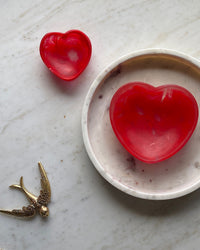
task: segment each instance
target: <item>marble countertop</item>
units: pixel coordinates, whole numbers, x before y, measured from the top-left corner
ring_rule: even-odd
[[[136,250],[199,249],[200,239],[200,190],[181,198],[167,201],[149,201],[131,197],[117,190],[104,180],[97,172],[88,157],[83,144],[81,128],[81,113],[84,100],[88,90],[96,76],[109,64],[121,56],[139,49],[159,47],[178,50],[200,59],[200,35],[199,31],[200,19],[200,2],[196,0],[192,1],[156,0],[126,0],[122,1],[64,0],[57,1],[53,0],[17,0],[1,1],[0,44],[0,71],[1,75],[0,94],[0,146],[1,172],[0,207],[9,209],[18,208],[28,204],[24,196],[18,191],[8,189],[9,185],[19,182],[19,178],[23,175],[26,187],[38,195],[40,188],[40,177],[37,165],[37,161],[42,161],[48,174],[52,189],[52,200],[49,205],[50,215],[46,221],[38,216],[28,221],[6,216],[0,214],[0,250],[46,249],[89,250],[132,249]],[[44,34],[54,31],[63,32],[71,29],[80,29],[90,37],[93,47],[93,52],[91,60],[87,68],[80,77],[73,81],[66,83],[50,73],[42,62],[39,53],[39,47],[40,41]]]

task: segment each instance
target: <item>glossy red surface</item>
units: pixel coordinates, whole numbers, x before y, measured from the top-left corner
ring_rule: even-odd
[[[82,32],[78,30],[71,30],[65,33],[59,33],[55,32],[46,34],[42,39],[40,45],[40,54],[43,61],[50,71],[62,79],[68,81],[72,80],[76,78],[81,74],[88,64],[91,56],[92,48],[91,43],[88,37]]]
[[[149,163],[157,163],[170,157],[180,150],[184,146],[191,136],[196,126],[198,119],[198,106],[196,100],[190,92],[184,88],[176,85],[165,85],[157,87],[154,87],[148,84],[139,82],[135,82],[126,84],[119,88],[112,98],[110,108],[110,118],[113,129],[117,137],[123,146],[134,156],[140,160]]]

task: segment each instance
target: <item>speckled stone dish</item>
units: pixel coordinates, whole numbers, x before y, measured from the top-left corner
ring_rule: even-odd
[[[193,58],[184,54],[175,51],[163,49],[149,49],[132,53],[121,58],[105,69],[94,81],[87,95],[83,109],[82,120],[82,129],[85,146],[89,156],[95,167],[104,178],[114,186],[124,192],[133,196],[146,199],[157,200],[162,200],[180,197],[193,191],[200,187],[200,124],[199,120],[193,135],[185,146],[176,154],[167,160],[153,164],[147,164],[132,157],[123,147],[119,142],[114,133],[111,126],[109,114],[109,107],[112,96],[120,86],[129,82],[138,81],[146,82],[155,86],[166,84],[176,84],[184,87],[190,91],[196,99],[199,107],[200,93],[200,62]]]

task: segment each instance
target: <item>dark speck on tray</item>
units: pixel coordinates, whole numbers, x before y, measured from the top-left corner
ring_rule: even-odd
[[[121,73],[121,65],[118,65],[118,67],[112,71],[110,75],[111,77],[115,77]]]
[[[127,161],[132,163],[134,167],[136,164],[135,159],[132,157],[130,157],[126,159]]]
[[[194,164],[197,169],[200,169],[200,163],[199,162],[195,162],[195,164]]]

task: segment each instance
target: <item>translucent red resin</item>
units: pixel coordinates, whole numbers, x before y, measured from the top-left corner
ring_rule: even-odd
[[[133,82],[124,85],[118,89],[111,100],[110,111],[110,118],[113,129],[117,137],[123,146],[136,158],[147,163],[157,163],[170,157],[180,150],[187,142],[193,133],[198,120],[198,105],[193,95],[189,91],[182,87],[175,85],[165,85],[157,87],[154,87],[148,84],[140,82]]]
[[[46,34],[42,39],[40,45],[40,54],[43,61],[50,71],[62,79],[68,81],[72,80],[78,77],[84,70],[90,61],[92,49],[91,43],[88,37],[82,32],[78,30],[71,30],[65,33],[59,33],[55,32]]]

